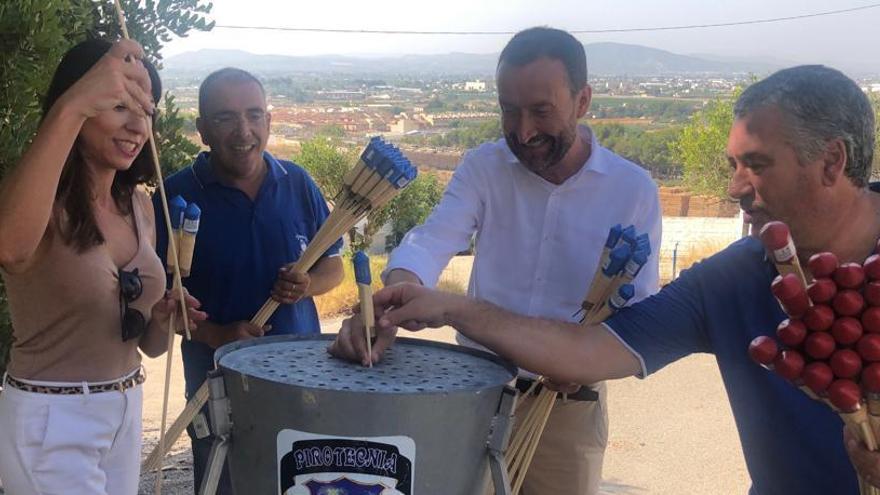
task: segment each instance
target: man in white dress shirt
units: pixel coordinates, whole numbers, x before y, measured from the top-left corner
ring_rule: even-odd
[[[384,279],[386,285],[408,281],[433,287],[452,256],[466,249],[476,233],[476,252],[468,290],[469,295],[525,315],[573,321],[596,267],[609,229],[615,224],[634,225],[639,233],[648,233],[653,250],[649,260],[635,280],[636,301],[658,290],[658,253],[660,244],[661,216],[656,186],[645,170],[602,147],[588,127],[577,125],[589,108],[591,96],[583,45],[567,32],[548,28],[531,28],[515,35],[500,55],[496,74],[504,138],[469,151],[457,168],[442,199],[425,224],[410,231],[390,257]],[[522,495],[592,495],[598,492],[607,437],[606,389],[603,382],[587,389],[556,385],[581,400],[556,401],[521,491]],[[363,334],[345,325],[330,350],[335,355],[364,362],[377,361],[390,341],[377,341],[370,358],[354,336]],[[522,374],[517,387],[523,390],[533,377]],[[459,335],[460,344],[476,345]]]

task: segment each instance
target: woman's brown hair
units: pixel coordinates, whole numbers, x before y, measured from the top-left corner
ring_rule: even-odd
[[[68,156],[61,174],[55,198],[55,205],[66,214],[64,221],[60,223],[62,236],[66,243],[73,246],[80,252],[104,243],[105,239],[97,224],[91,200],[92,179],[75,143]],[[77,44],[65,54],[55,72],[43,105],[43,118],[61,95],[80,79],[113,45],[105,40],[91,39]],[[119,210],[128,215],[131,211],[131,198],[137,185],[150,182],[156,177],[149,146],[144,146],[129,168],[116,173],[110,192]],[[161,82],[154,66],[145,60],[145,64],[151,80],[153,99],[157,104],[161,96]]]

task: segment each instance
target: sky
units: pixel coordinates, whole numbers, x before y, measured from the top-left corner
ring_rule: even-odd
[[[739,0],[735,1],[689,0],[411,0],[344,0],[213,0],[214,7],[209,17],[219,25],[439,31],[514,31],[537,25],[546,25],[568,30],[591,30],[717,23],[800,15],[876,4],[880,2],[865,0]],[[855,12],[769,24],[653,32],[581,34],[577,38],[586,43],[604,41],[638,44],[682,54],[707,54],[730,57],[765,58],[794,63],[822,63],[843,67],[873,66],[880,69],[880,38],[875,33],[880,21],[879,7]],[[211,32],[194,34],[168,43],[163,50],[164,57],[205,48],[239,49],[256,53],[295,55],[345,54],[366,56],[460,52],[471,53],[498,53],[511,35],[471,35],[467,36],[312,33],[225,29],[218,27]]]

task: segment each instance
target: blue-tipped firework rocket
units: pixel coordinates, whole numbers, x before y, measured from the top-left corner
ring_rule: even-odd
[[[616,293],[608,300],[608,305],[612,312],[615,312],[623,308],[635,295],[635,287],[631,284],[625,284],[620,286]]]
[[[608,263],[611,251],[616,247],[622,234],[623,228],[620,224],[616,224],[610,229],[604,245],[600,259],[593,276],[592,280],[596,281],[600,275],[604,266]],[[577,316],[582,312],[587,310],[584,306],[572,316]],[[588,288],[587,294],[585,297],[585,303],[589,296],[590,288]]]
[[[626,243],[621,243],[612,250],[606,263],[604,263],[598,276],[593,280],[588,293],[582,304],[582,310],[588,313],[592,310],[604,300],[604,295],[606,295],[610,286],[616,277],[623,269],[632,254],[631,247]]]
[[[186,199],[179,195],[173,198],[169,203],[170,217],[173,229],[179,229],[183,223],[184,215],[187,205]]]
[[[625,306],[634,296],[635,290],[633,284],[623,284],[599,307],[600,308],[586,317],[586,324],[595,324],[600,323]]]
[[[189,203],[184,210],[184,217],[180,235],[180,247],[179,254],[180,272],[182,277],[188,277],[191,270],[195,244],[200,222],[201,210],[195,203]]]
[[[627,283],[631,282],[647,262],[649,255],[649,250],[638,247],[633,254],[633,255],[627,263],[621,276],[623,283]]]
[[[587,294],[582,303],[581,308],[574,316],[581,315],[580,322],[589,324],[601,321],[611,314],[607,308],[615,306],[608,301],[614,299],[619,302],[621,297],[635,290],[631,283],[648,261],[651,253],[651,247],[648,233],[639,234],[633,225],[623,228],[618,224],[611,228],[601,255],[600,261]]]
[[[607,285],[604,293],[599,296],[600,301],[608,300],[616,294],[620,287],[630,283],[640,271],[647,262],[648,256],[648,251],[641,247],[636,249],[632,255],[626,262],[625,266],[618,273],[612,282]],[[597,316],[593,315],[587,315],[588,320],[594,321]],[[594,311],[600,310],[600,307],[594,306]]]
[[[611,282],[599,298],[599,301],[610,300],[618,294],[621,288],[628,285],[632,287],[630,283],[639,273],[648,261],[648,252],[642,248],[638,248],[626,262],[623,268]],[[596,320],[597,315],[588,314],[587,319],[593,321],[603,321],[601,320]],[[594,311],[602,308],[594,306]]]
[[[652,251],[649,237],[647,233],[644,233],[639,235],[636,239],[636,248],[642,248],[647,251],[647,255],[650,255]]]
[[[414,180],[418,171],[401,152],[398,148],[386,142],[379,137],[373,137],[361,155],[360,162],[345,176],[344,185],[336,199],[336,204],[343,208],[353,210],[356,214],[371,209],[375,209],[383,205],[395,195],[397,191]]]
[[[353,257],[354,273],[356,282],[359,284],[369,285],[372,283],[371,278],[370,266],[369,261],[370,263],[369,257],[362,251],[357,251]]]
[[[613,248],[616,247],[621,237],[623,232],[623,228],[621,224],[616,224],[610,229],[603,248],[602,255],[602,262],[600,265],[604,263]]]
[[[168,274],[173,273],[174,266],[176,261],[172,254],[171,243],[174,242],[176,246],[180,247],[180,230],[183,222],[184,212],[188,204],[183,197],[179,195],[173,198],[168,204],[170,221],[172,226],[172,234],[168,241],[168,245],[166,255],[166,270]]]
[[[603,266],[602,273],[607,277],[611,277],[617,274],[622,270],[632,254],[632,248],[628,245],[620,245],[612,250],[607,263]]]
[[[634,251],[637,244],[637,239],[638,235],[634,226],[630,225],[624,229],[621,234],[620,242],[628,244]]]
[[[355,278],[358,286],[361,314],[365,326],[367,330],[365,333],[367,351],[369,356],[372,356],[372,343],[371,339],[374,335],[374,313],[373,309],[370,264],[369,258],[363,251],[359,251],[354,254],[353,259]],[[370,367],[373,365],[370,360]]]

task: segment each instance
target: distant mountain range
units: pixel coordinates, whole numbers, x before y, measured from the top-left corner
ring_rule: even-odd
[[[234,66],[265,75],[285,73],[325,73],[368,74],[433,75],[490,77],[494,74],[498,54],[478,54],[456,53],[433,55],[411,55],[373,58],[335,55],[313,56],[260,55],[237,50],[199,50],[170,57],[163,62],[167,75],[203,75],[220,67]],[[585,45],[590,75],[623,76],[688,75],[725,75],[751,73],[764,74],[788,64],[764,60],[744,60],[724,59],[707,55],[683,55],[644,46],[615,43],[592,43]]]

